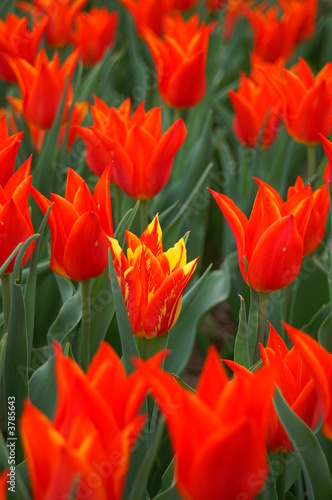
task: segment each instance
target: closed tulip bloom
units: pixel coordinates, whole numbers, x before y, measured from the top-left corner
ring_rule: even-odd
[[[303,245],[303,255],[306,256],[314,252],[323,239],[324,235],[329,206],[329,197],[327,187],[323,184],[313,192],[313,203],[307,227],[304,236]],[[289,187],[287,193],[287,200],[285,204],[280,196],[273,187],[267,183],[255,178],[256,182],[259,186],[263,184],[271,190],[279,201],[280,206],[289,206],[294,200],[296,204],[297,202],[299,194],[304,193],[305,187],[302,177],[298,176],[294,185]]]
[[[63,95],[66,78],[68,78],[68,83],[63,116],[62,121],[66,120],[68,110],[73,98],[73,91],[70,82],[78,60],[79,54],[78,50],[71,53],[61,67],[58,53],[56,53],[51,61],[48,60],[45,50],[43,48],[39,53],[33,66],[27,62],[21,59],[14,60],[12,65],[17,77],[21,93],[22,99],[8,96],[8,100],[13,104],[15,110],[21,112],[24,116],[28,123],[32,123],[36,127],[47,130],[51,127],[55,119]]]
[[[284,322],[283,325],[307,368],[313,378],[320,398],[323,417],[322,431],[326,437],[332,440],[332,358],[331,353],[322,347],[318,342],[308,335]]]
[[[319,420],[320,414],[320,410],[315,382],[308,368],[302,358],[300,351],[295,347],[288,350],[284,342],[275,329],[270,324],[269,339],[266,347],[260,346],[261,356],[264,364],[270,364],[277,356],[279,359],[276,382],[287,403],[298,416],[313,430],[316,426]],[[271,408],[268,427],[268,435],[269,447],[274,452],[289,452],[293,451],[293,446],[282,425],[275,410]]]
[[[44,17],[34,24],[31,30],[28,29],[29,21],[27,16],[19,17],[12,13],[8,13],[5,20],[0,20],[0,78],[13,83],[17,83],[17,77],[10,64],[8,58],[21,58],[33,65],[37,52],[39,46],[46,27],[47,19],[48,18]]]
[[[110,246],[110,239],[113,235],[113,231],[110,192],[110,168],[106,169],[96,185],[93,196],[85,182],[74,170],[69,168],[68,172],[65,197],[51,193],[51,201],[32,187],[32,194],[40,209],[45,213],[51,203],[54,203],[48,221],[50,228],[52,241],[50,266],[52,270],[64,277],[68,277],[76,281],[81,281],[98,276],[106,269],[108,262],[108,250]]]
[[[3,115],[0,120],[0,184],[3,188],[14,173],[15,163],[16,157],[19,149],[23,134],[23,132],[19,132],[9,136],[8,128],[6,119],[6,115]]]
[[[163,29],[163,21],[165,16],[171,13],[173,6],[173,0],[119,0],[122,5],[130,12],[134,19],[135,25],[137,30],[140,35],[143,35],[144,30],[148,28],[154,32],[157,36],[161,36]]]
[[[183,293],[194,273],[198,258],[188,263],[184,240],[180,239],[174,247],[164,252],[162,242],[162,232],[157,215],[139,238],[130,232],[126,230],[127,250],[127,257],[123,252],[117,241],[112,238],[112,246],[115,268],[122,293],[126,306],[133,333],[138,337],[153,338],[169,331],[177,321],[181,309]]]
[[[245,281],[255,290],[261,292],[269,292],[283,288],[293,281],[299,273],[303,256],[303,239],[308,223],[312,207],[312,193],[310,185],[305,188],[293,199],[287,204],[282,205],[273,192],[267,186],[261,185],[255,199],[249,220],[229,197],[209,189],[224,215],[233,233],[237,248],[240,271]],[[245,266],[244,257],[249,265],[247,271]]]
[[[34,232],[31,220],[28,202],[31,187],[32,177],[30,174],[31,166],[31,157],[23,163],[16,172],[12,174],[5,184],[0,184],[0,238],[1,242],[0,249],[0,265],[1,267],[13,251],[14,251],[18,244],[26,241]],[[34,247],[33,241],[29,246],[25,253],[22,261],[23,265],[27,262],[31,255]],[[6,269],[5,273],[12,273],[15,261],[15,257]]]
[[[305,60],[300,58],[298,63],[291,70],[284,70],[284,74],[283,78],[274,79],[277,87],[278,87],[283,99],[283,118],[286,130],[292,138],[301,143],[312,145],[320,143],[318,132],[324,136],[328,136],[331,131],[331,126],[329,117],[332,113],[332,63],[327,63],[320,71],[315,78]]]
[[[127,195],[140,200],[148,200],[157,194],[167,183],[170,178],[174,157],[186,138],[186,128],[182,119],[178,120],[162,135],[162,118],[161,107],[157,107],[145,112],[143,103],[141,103],[130,117],[130,100],[128,99],[117,109],[113,107],[109,107],[99,99],[95,99],[97,105],[90,107],[94,120],[94,125],[88,128],[78,127],[77,129],[85,144],[87,165],[99,176],[107,164],[113,163],[111,182],[116,183]]]
[[[187,108],[195,105],[204,97],[206,90],[206,66],[209,37],[216,25],[215,21],[207,26],[205,23],[199,24],[199,17],[196,13],[186,22],[179,14],[172,17],[164,17],[164,35],[163,40],[146,28],[144,32],[144,38],[148,45],[156,66],[159,93],[167,105],[177,108]]]
[[[147,384],[135,371],[127,377],[120,359],[110,346],[103,342],[100,349],[94,357],[86,375],[73,360],[63,355],[59,346],[55,345],[55,367],[57,387],[57,404],[53,421],[51,421],[29,401],[26,401],[20,425],[21,432],[33,496],[34,500],[42,500],[46,498],[66,498],[70,496],[75,485],[75,498],[89,498],[107,500],[118,500],[122,498],[126,474],[129,468],[130,452],[144,424],[145,416],[138,414],[145,396]],[[160,364],[161,356],[159,355],[150,361],[153,366]]]
[[[182,498],[190,500],[254,498],[263,487],[268,470],[265,435],[269,418],[275,382],[275,366],[264,367],[255,374],[241,373],[229,381],[215,348],[210,348],[195,392],[182,387],[170,374],[141,361],[138,365],[151,388],[152,394],[164,415],[169,432],[175,457],[175,470],[176,486]]]
[[[276,91],[272,86],[267,75],[278,70],[278,68],[265,65],[260,65],[265,74],[258,69],[248,77],[243,73],[240,74],[240,82],[237,91],[230,90],[228,94],[234,109],[233,130],[239,141],[249,147],[255,148],[259,145],[263,148],[270,146],[274,141],[278,133],[281,120],[281,109],[282,103],[280,97]]]
[[[76,17],[73,31],[71,35],[71,40],[74,45],[80,49],[80,56],[84,64],[88,66],[96,64],[104,55],[107,49],[111,48],[115,42],[115,38],[118,21],[118,12],[109,12],[106,7],[101,9],[93,8],[88,12],[81,12]]]

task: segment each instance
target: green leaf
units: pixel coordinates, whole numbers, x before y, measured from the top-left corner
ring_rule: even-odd
[[[329,500],[332,495],[332,482],[326,458],[322,450],[316,437],[309,427],[295,414],[286,402],[278,388],[277,389],[274,404],[280,420],[292,443],[294,448],[299,454],[307,486],[309,500]]]
[[[110,249],[109,252],[109,270],[114,303],[122,350],[122,360],[127,373],[128,374],[134,370],[131,361],[133,356],[139,357],[138,351],[132,330],[130,324],[127,311],[121,291],[118,281]]]
[[[55,340],[61,343],[65,342],[64,341],[80,322],[82,317],[82,304],[81,295],[78,289],[75,294],[72,296],[64,303],[59,312],[58,315],[49,329],[47,335],[49,345]]]
[[[211,263],[204,272],[194,284],[184,295],[182,301],[182,312],[184,312],[190,305],[196,296],[199,292],[199,291],[204,284],[211,271],[212,267]]]
[[[55,374],[55,359],[53,349],[49,351],[49,356],[46,362],[34,372],[29,381],[29,395],[31,402],[43,412],[49,419],[53,418],[55,412],[57,399],[57,390]]]
[[[318,340],[321,345],[326,349],[327,349],[329,352],[332,344],[332,338],[331,317],[331,312],[325,319],[320,326],[318,332]]]
[[[239,321],[238,328],[235,340],[234,353],[234,361],[240,364],[249,369],[251,365],[250,360],[249,347],[248,343],[247,328],[246,308],[244,298],[239,295],[240,299]]]
[[[140,203],[138,200],[133,208],[128,210],[122,218],[117,227],[114,233],[114,238],[118,240],[121,247],[123,248],[123,247],[125,240],[125,230],[129,230],[134,220],[138,210]]]
[[[58,286],[62,302],[63,303],[65,303],[68,299],[72,297],[76,290],[72,282],[69,278],[65,278],[54,272],[54,277]]]
[[[23,243],[24,242],[20,243],[17,246],[3,264],[0,269],[0,278],[1,278],[10,263],[20,249]]]
[[[226,263],[222,265],[221,269],[210,272],[203,285],[190,305],[180,316],[177,322],[171,330],[169,336],[168,348],[170,348],[171,354],[165,359],[165,368],[169,373],[181,374],[185,367],[189,359],[195,338],[200,319],[214,306],[227,299],[230,292],[230,278]]]

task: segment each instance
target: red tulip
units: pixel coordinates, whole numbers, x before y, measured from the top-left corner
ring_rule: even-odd
[[[17,82],[17,77],[10,64],[9,58],[22,58],[33,66],[36,56],[38,47],[40,43],[46,27],[47,19],[48,18],[44,17],[34,24],[30,31],[28,27],[29,21],[27,16],[20,18],[12,13],[8,13],[4,22],[0,18],[0,78],[4,79],[10,82]]]
[[[18,132],[13,135],[9,136],[9,134],[6,119],[6,115],[3,115],[0,120],[0,184],[3,188],[14,173],[15,163],[16,157],[19,149],[23,134],[23,132]]]
[[[197,5],[198,0],[173,0],[173,9],[181,10],[183,11],[188,10],[192,8]]]
[[[163,21],[165,16],[170,14],[173,6],[173,0],[119,0],[122,5],[130,12],[134,19],[137,31],[142,35],[144,31],[147,27],[153,31],[158,36],[162,35],[163,27]]]
[[[87,163],[93,172],[99,176],[107,164],[113,163],[112,180],[128,195],[141,200],[147,200],[156,195],[167,183],[169,179],[175,155],[186,138],[186,130],[183,120],[179,118],[162,136],[162,122],[161,107],[156,107],[145,113],[144,103],[141,103],[130,118],[130,102],[128,98],[118,109],[109,107],[99,99],[95,99],[95,106],[90,107],[94,120],[94,125],[88,128],[78,127],[78,131],[85,143]]]
[[[216,25],[214,22],[207,26],[204,22],[199,26],[199,17],[196,13],[186,22],[179,14],[172,17],[164,17],[164,36],[163,41],[149,29],[145,29],[143,34],[153,57],[156,67],[159,91],[164,101],[169,105],[176,108],[187,108],[195,105],[204,97],[206,89],[206,65],[209,37]]]
[[[184,388],[169,374],[144,362],[139,362],[139,369],[149,385],[166,420],[175,456],[175,471],[176,485],[181,497],[190,500],[254,498],[262,488],[268,471],[265,436],[269,418],[275,381],[275,366],[264,367],[254,374],[241,373],[229,382],[215,348],[210,348],[197,387],[197,393]]]
[[[314,380],[321,401],[323,414],[323,424],[322,429],[325,436],[332,440],[332,358],[331,353],[325,349],[315,340],[303,332],[285,323],[283,325],[303,360],[303,361]]]
[[[258,191],[249,220],[246,216],[235,204],[231,199],[224,195],[209,189],[229,224],[235,238],[238,254],[239,268],[244,279],[255,291],[267,292],[283,288],[293,281],[299,272],[301,266],[303,254],[303,239],[310,215],[312,206],[312,194],[310,185],[302,190],[289,204],[281,205],[279,200],[267,186],[261,185]],[[248,264],[247,271],[245,265],[244,256]]]
[[[73,92],[70,82],[78,60],[79,52],[75,51],[68,57],[62,66],[60,66],[59,55],[56,53],[51,61],[48,60],[45,50],[42,48],[37,57],[34,66],[19,58],[11,63],[16,74],[22,96],[22,100],[17,98],[8,96],[8,100],[12,103],[15,109],[23,114],[28,123],[32,123],[36,127],[47,130],[51,127],[57,114],[60,103],[63,95],[66,78],[68,78],[67,92],[66,94],[64,111],[62,121],[66,120],[68,110],[73,98]]]
[[[104,172],[95,187],[93,196],[84,180],[70,168],[68,172],[65,198],[52,193],[50,201],[32,186],[31,190],[33,197],[44,214],[52,202],[54,203],[48,221],[50,226],[52,243],[50,265],[51,269],[62,276],[71,278],[76,281],[82,281],[100,275],[106,268],[108,264],[108,250],[110,246],[110,238],[113,234],[110,192],[110,168],[104,170]]]
[[[105,7],[100,9],[93,8],[88,12],[82,12],[77,15],[75,20],[74,29],[71,35],[71,40],[76,47],[80,49],[80,55],[84,64],[88,66],[96,64],[104,55],[107,49],[112,47],[115,41],[116,30],[118,23],[118,12],[111,12]]]
[[[126,306],[133,333],[138,337],[153,338],[169,331],[174,325],[180,313],[183,293],[194,273],[198,258],[188,263],[187,262],[186,250],[184,240],[180,239],[176,246],[163,253],[161,226],[160,227],[157,215],[139,239],[132,233],[126,230],[127,248],[127,258],[116,240],[112,240],[112,249],[115,256],[114,264],[120,286]]]
[[[7,181],[5,185],[0,185],[0,237],[1,241],[0,250],[0,265],[1,267],[20,242],[24,242],[34,233],[29,210],[28,202],[31,186],[32,176],[30,175],[31,163],[31,157],[21,165],[21,166]],[[35,244],[32,242],[26,251],[22,262],[23,266],[27,262],[31,255]],[[9,273],[13,271],[15,261],[15,257],[8,266],[5,272]]]

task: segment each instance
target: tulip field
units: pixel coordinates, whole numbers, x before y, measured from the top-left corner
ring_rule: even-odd
[[[0,500],[332,500],[332,0],[0,0],[0,427]]]

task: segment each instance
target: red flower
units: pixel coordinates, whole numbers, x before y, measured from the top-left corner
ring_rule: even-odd
[[[209,189],[230,226],[236,242],[240,270],[244,279],[254,290],[266,292],[281,289],[293,281],[299,272],[301,266],[303,254],[303,239],[310,215],[312,206],[312,194],[310,184],[287,204],[281,205],[279,200],[267,186],[261,185],[258,191],[249,220],[246,216],[235,204],[231,199],[224,195]],[[248,265],[247,271],[245,266],[244,257],[246,258]]]
[[[329,197],[327,189],[325,185],[322,185],[313,192],[313,203],[307,227],[304,235],[303,248],[303,255],[306,256],[313,253],[324,237],[326,220],[329,207]],[[298,176],[294,185],[288,188],[287,197],[287,201],[285,204],[282,199],[272,186],[267,183],[255,178],[256,183],[260,186],[263,184],[271,190],[279,201],[280,206],[286,207],[292,205],[294,201],[297,203],[299,195],[304,192],[305,188],[302,178]]]
[[[137,31],[142,35],[144,31],[147,27],[151,30],[158,36],[162,35],[164,17],[170,13],[172,9],[174,0],[119,0],[122,5],[131,13],[134,19]]]
[[[197,5],[198,0],[173,0],[173,9],[184,10],[188,10],[192,8]]]
[[[17,77],[10,64],[8,58],[21,58],[33,65],[36,57],[37,50],[46,27],[47,19],[48,18],[44,17],[34,24],[30,31],[28,27],[28,17],[24,17],[20,18],[14,14],[8,13],[5,21],[0,19],[0,78],[4,79],[10,82],[17,82]]]
[[[9,134],[6,119],[6,115],[3,115],[0,120],[0,185],[4,187],[14,172],[16,156],[18,152],[22,138],[24,132],[19,132],[13,135],[9,136]]]
[[[197,393],[184,388],[169,374],[144,362],[140,362],[139,369],[149,385],[166,420],[175,456],[175,471],[176,485],[181,497],[189,500],[226,499],[244,498],[252,499],[263,487],[268,470],[265,436],[269,418],[275,381],[275,366],[264,367],[254,374],[241,373],[229,381],[226,373],[214,348],[210,348],[197,387]]]
[[[164,24],[164,39],[162,40],[149,29],[144,29],[144,37],[149,47],[156,66],[159,92],[166,103],[176,108],[185,108],[196,105],[205,95],[206,87],[206,63],[209,37],[217,23],[211,23],[208,27],[205,23],[199,24],[199,17],[196,13],[187,22],[179,15],[172,17],[165,17]]]
[[[52,125],[56,116],[63,94],[66,77],[68,77],[68,82],[64,113],[62,118],[63,122],[66,120],[68,110],[73,98],[73,92],[70,82],[78,60],[79,52],[75,51],[68,57],[62,66],[60,66],[59,55],[56,53],[51,61],[48,60],[45,50],[43,49],[39,52],[34,66],[21,59],[14,60],[12,65],[17,77],[22,97],[22,100],[8,96],[8,100],[12,103],[15,109],[23,114],[28,123],[32,123],[35,126],[42,129],[49,129]]]
[[[224,1],[226,0],[206,0],[206,6],[207,10],[213,12],[221,9],[226,2]]]
[[[106,7],[101,9],[93,8],[88,12],[82,12],[77,15],[75,20],[74,29],[71,35],[71,40],[80,50],[80,55],[84,64],[89,66],[97,63],[104,55],[107,49],[112,47],[115,41],[116,30],[118,23],[118,12],[109,12]]]
[[[95,187],[93,196],[84,180],[76,173],[72,169],[68,169],[66,192],[64,198],[56,194],[51,193],[51,202],[32,186],[31,192],[40,209],[45,213],[52,201],[54,203],[48,220],[51,232],[52,245],[50,266],[53,271],[65,277],[69,277],[76,281],[81,281],[98,276],[106,269],[108,262],[108,250],[110,246],[110,238],[113,234],[110,192],[110,168],[104,170],[104,172]]]
[[[91,106],[91,112],[94,119],[94,126],[86,128],[82,127],[77,128],[86,146],[86,158],[88,166],[99,176],[106,166],[113,162],[112,171],[112,180],[128,195],[141,200],[147,200],[156,195],[167,183],[169,179],[175,155],[186,138],[186,130],[183,120],[179,118],[162,136],[162,122],[161,107],[156,107],[145,113],[144,103],[141,103],[130,118],[130,102],[128,98],[118,109],[108,107],[103,101],[95,98],[95,106]]]
[[[163,253],[162,234],[157,215],[139,239],[132,233],[126,230],[127,248],[127,258],[116,240],[112,240],[112,249],[115,256],[114,263],[120,286],[126,306],[133,333],[138,337],[153,338],[167,332],[173,327],[179,316],[181,309],[183,293],[194,273],[198,258],[188,263],[184,240],[180,239],[176,246]]]
[[[332,358],[331,354],[316,341],[308,335],[290,325],[283,323],[283,325],[303,360],[303,361],[314,380],[321,401],[323,414],[323,424],[322,429],[325,436],[332,440]]]

